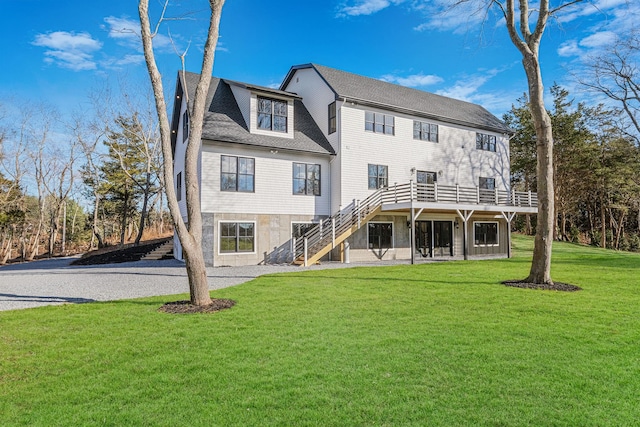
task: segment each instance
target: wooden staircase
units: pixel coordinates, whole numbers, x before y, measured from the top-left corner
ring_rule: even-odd
[[[322,221],[299,238],[294,239],[293,245],[294,249],[293,264],[304,266],[315,264],[324,256],[358,230],[381,211],[383,189],[380,189],[361,202],[355,201],[331,217]]]
[[[143,256],[141,260],[157,260],[166,259],[172,255],[173,251],[173,240],[172,238],[155,249]]]

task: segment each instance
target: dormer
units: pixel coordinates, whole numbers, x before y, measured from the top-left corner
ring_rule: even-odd
[[[294,138],[294,103],[302,98],[293,93],[265,87],[241,83],[225,79],[224,82],[228,84],[231,89],[245,121],[249,128],[249,132],[253,134],[287,138]]]

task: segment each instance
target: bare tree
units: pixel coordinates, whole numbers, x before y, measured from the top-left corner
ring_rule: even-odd
[[[175,228],[182,246],[186,264],[190,290],[191,303],[195,305],[207,305],[211,302],[202,247],[202,222],[199,184],[197,166],[201,143],[203,121],[206,108],[206,97],[209,89],[219,31],[219,24],[224,0],[208,0],[211,11],[200,76],[193,99],[188,105],[190,129],[185,159],[185,178],[187,213],[187,224],[183,221],[174,189],[171,134],[161,75],[158,69],[153,50],[153,39],[165,17],[168,1],[165,2],[162,14],[154,30],[151,30],[148,0],[140,0],[138,8],[141,25],[141,35],[146,63],[154,93],[164,160],[164,179],[168,204]]]
[[[477,12],[487,16],[490,8],[497,7],[504,18],[506,27],[511,41],[521,54],[523,67],[527,77],[529,104],[536,135],[538,210],[533,258],[529,275],[524,281],[540,284],[551,284],[552,280],[550,275],[553,234],[555,220],[553,174],[553,141],[551,120],[544,104],[544,89],[539,58],[540,45],[548,20],[566,7],[582,2],[584,0],[565,0],[555,7],[550,7],[550,0],[540,0],[534,3],[529,0],[456,0],[452,2],[453,7],[465,4],[477,4]],[[536,17],[533,27],[530,18]],[[538,8],[531,8],[532,3]]]
[[[79,146],[85,162],[82,168],[82,176],[85,186],[90,189],[94,204],[93,208],[92,229],[92,235],[90,244],[90,248],[93,249],[94,239],[98,240],[98,248],[102,248],[104,244],[103,236],[98,225],[99,219],[99,209],[102,196],[99,191],[99,184],[101,179],[98,166],[99,162],[99,154],[97,148],[99,143],[104,136],[105,129],[97,124],[88,121],[79,113],[75,113],[69,126]]]
[[[640,32],[634,31],[627,36],[617,39],[616,43],[603,54],[589,57],[585,66],[586,70],[575,76],[577,81],[587,89],[599,95],[603,95],[616,103],[630,121],[632,129],[631,136],[635,139],[636,143],[640,143],[640,70],[637,65],[640,58]]]

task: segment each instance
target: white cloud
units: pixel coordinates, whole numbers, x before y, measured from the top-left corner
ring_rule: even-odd
[[[108,37],[116,39],[123,39],[127,40],[131,39],[135,39],[139,40],[140,34],[140,26],[139,22],[126,18],[119,18],[112,16],[104,18],[104,20],[108,26]]]
[[[417,74],[411,75],[405,77],[389,74],[382,76],[380,79],[384,81],[392,83],[396,83],[403,86],[410,87],[421,87],[436,84],[441,82],[444,80],[440,77],[435,75],[425,75],[421,73]]]
[[[416,2],[412,5],[414,9],[420,11],[426,18],[425,22],[415,27],[414,30],[419,31],[426,31],[430,30],[443,31],[452,31],[455,33],[462,33],[471,28],[477,27],[488,17],[493,17],[495,11],[493,7],[487,10],[485,2],[465,2],[452,7],[452,2],[449,0],[421,0]]]
[[[489,76],[481,75],[460,79],[452,86],[446,89],[437,91],[437,94],[456,99],[472,102],[474,102],[474,98],[477,93],[479,88],[485,84],[490,78]]]
[[[578,45],[578,42],[575,40],[571,40],[564,42],[558,47],[557,52],[559,56],[563,57],[580,56],[582,53],[582,51]]]
[[[32,44],[36,46],[47,48],[45,52],[45,62],[76,71],[91,70],[96,68],[96,64],[93,58],[93,53],[101,49],[102,43],[92,38],[90,34],[85,32],[79,33],[60,31],[44,34],[37,34]]]
[[[144,63],[145,60],[144,55],[138,54],[127,54],[122,58],[116,61],[115,64],[120,66],[124,65],[135,64],[135,65],[139,64]]]
[[[588,16],[600,13],[604,13],[611,9],[615,9],[621,6],[630,4],[628,0],[594,0],[592,1],[583,3],[563,9],[559,14],[557,18],[559,22],[564,23],[573,21],[582,17]]]
[[[580,46],[593,49],[601,48],[605,48],[613,45],[618,37],[616,34],[610,31],[605,31],[601,32],[598,32],[584,38],[579,42]]]
[[[349,16],[370,15],[386,8],[392,5],[399,4],[405,0],[359,0],[356,5],[350,6],[344,6],[339,9],[338,16],[343,16],[347,15]]]
[[[119,43],[125,46],[141,51],[142,49],[140,30],[140,25],[139,21],[130,19],[126,17],[119,17],[109,16],[103,19],[106,24],[107,25],[102,28],[108,31],[108,37],[115,40]],[[172,46],[171,39],[167,36],[159,33],[154,36],[153,40],[154,48],[157,49],[165,49]]]

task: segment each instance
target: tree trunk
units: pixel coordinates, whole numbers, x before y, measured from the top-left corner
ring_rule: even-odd
[[[605,198],[601,197],[600,209],[601,221],[601,246],[602,248],[606,248],[606,215],[604,199]]]
[[[138,10],[141,24],[141,36],[145,60],[152,85],[161,138],[164,163],[164,183],[169,207],[176,232],[182,245],[189,282],[191,303],[195,305],[207,305],[211,303],[206,269],[202,247],[202,220],[200,204],[200,192],[197,168],[202,136],[202,128],[207,96],[210,84],[216,47],[219,33],[219,24],[224,0],[209,0],[211,12],[207,37],[204,47],[201,72],[193,100],[189,102],[190,129],[185,160],[185,179],[188,228],[183,220],[177,200],[174,184],[173,154],[171,144],[171,133],[161,76],[156,63],[153,50],[151,26],[149,18],[148,0],[139,0]]]
[[[125,237],[127,229],[128,215],[128,209],[129,197],[128,188],[125,187],[123,202],[123,210],[121,214],[120,237],[120,246],[124,246],[125,241]]]
[[[550,272],[554,226],[555,222],[553,175],[553,141],[551,120],[545,107],[543,98],[544,92],[537,53],[523,55],[523,63],[528,82],[530,99],[530,107],[536,133],[538,211],[532,263],[530,273],[526,281],[539,284],[552,283]]]
[[[138,233],[135,240],[135,246],[139,245],[142,237],[145,226],[145,222],[147,218],[148,200],[150,196],[151,177],[149,173],[147,173],[146,178],[143,197],[143,203],[140,216],[139,226]]]
[[[94,209],[92,227],[93,236],[98,240],[98,248],[104,248],[104,242],[100,233],[98,225],[99,217],[99,202],[100,198],[97,192],[94,192],[95,201],[94,202]]]

